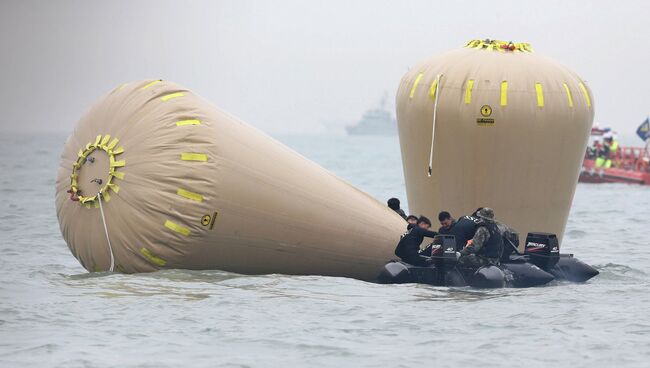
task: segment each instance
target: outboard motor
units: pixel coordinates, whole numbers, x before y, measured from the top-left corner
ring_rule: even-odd
[[[434,279],[432,284],[438,286],[465,286],[466,284],[462,276],[455,267],[457,262],[456,251],[456,243],[454,235],[445,234],[441,234],[434,237],[433,241],[430,245],[431,252],[431,256],[433,260]]]
[[[443,270],[450,270],[457,264],[455,235],[441,234],[433,237],[431,255],[435,262],[436,267],[439,267]]]
[[[525,246],[524,254],[529,256],[530,262],[544,270],[548,270],[556,265],[560,257],[559,247],[559,243],[556,235],[548,233],[538,233],[528,233]]]

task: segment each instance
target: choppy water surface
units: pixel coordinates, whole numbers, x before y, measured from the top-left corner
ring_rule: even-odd
[[[54,179],[64,136],[0,137],[4,153],[0,158],[0,367],[103,367],[314,366],[480,366],[573,367],[648,366],[650,361],[650,253],[649,228],[650,188],[624,185],[579,185],[562,249],[597,267],[602,274],[587,284],[559,284],[531,289],[474,290],[466,288],[439,288],[421,285],[380,285],[342,278],[273,275],[244,276],[222,272],[172,270],[140,275],[87,274],[72,256],[60,234],[53,203]],[[405,198],[397,138],[347,137],[280,137],[283,142],[383,201],[393,195]]]

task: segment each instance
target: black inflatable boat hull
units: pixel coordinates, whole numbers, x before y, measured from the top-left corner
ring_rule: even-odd
[[[385,284],[420,283],[438,286],[448,286],[455,287],[470,286],[478,288],[495,288],[510,287],[521,288],[539,286],[546,284],[554,279],[552,275],[529,263],[524,262],[508,263],[501,264],[500,267],[492,266],[482,267],[471,275],[465,275],[457,268],[444,271],[435,266],[421,267],[415,266],[399,261],[392,261],[385,265],[378,276],[378,282]]]
[[[561,255],[558,261],[554,266],[549,268],[548,272],[554,276],[556,280],[562,281],[581,282],[585,282],[599,274],[599,271],[593,267],[575,258],[571,253],[567,255]]]

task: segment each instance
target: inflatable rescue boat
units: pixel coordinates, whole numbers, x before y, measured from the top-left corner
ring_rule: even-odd
[[[528,233],[524,253],[520,255],[517,249],[517,244],[509,244],[498,265],[485,266],[478,269],[465,268],[458,263],[455,237],[451,235],[439,235],[435,237],[431,245],[431,257],[433,262],[430,266],[424,267],[415,266],[401,261],[391,261],[384,266],[379,275],[377,281],[384,284],[407,283],[420,283],[441,286],[463,287],[468,286],[479,288],[496,288],[509,287],[520,288],[542,286],[554,280],[577,282],[585,282],[599,273],[595,268],[580,261],[571,254],[560,255],[559,244],[556,235],[545,233]]]

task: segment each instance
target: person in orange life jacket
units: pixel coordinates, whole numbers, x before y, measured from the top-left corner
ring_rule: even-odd
[[[419,254],[420,246],[425,237],[434,238],[438,233],[429,230],[431,223],[429,219],[423,216],[418,219],[417,225],[408,230],[405,234],[403,234],[395,250],[395,254],[403,261],[412,265],[419,266],[426,266],[432,263],[432,258]]]

